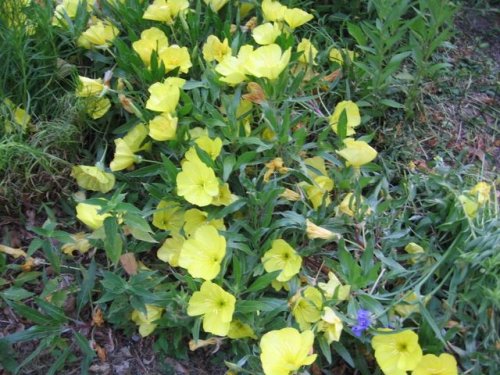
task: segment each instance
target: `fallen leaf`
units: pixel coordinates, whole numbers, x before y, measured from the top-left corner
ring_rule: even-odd
[[[98,327],[102,327],[103,326],[105,321],[103,315],[102,311],[98,306],[95,310],[95,311],[92,316],[92,325],[94,325]]]
[[[107,354],[106,349],[102,347],[97,344],[95,344],[95,350],[97,354],[97,355],[101,362],[106,362],[107,358]]]
[[[124,268],[128,275],[136,275],[137,273],[138,266],[137,262],[133,253],[124,253],[120,258],[120,262],[123,267]]]
[[[25,257],[27,256],[26,252],[19,248],[14,248],[3,245],[0,244],[0,252],[2,252],[8,255],[10,255],[14,257],[14,258]]]
[[[201,348],[213,345],[217,346],[213,352],[213,353],[217,352],[219,350],[220,346],[224,340],[224,338],[221,338],[213,337],[206,340],[200,340],[200,339],[196,341],[194,340],[190,340],[189,343],[189,350],[194,351]]]

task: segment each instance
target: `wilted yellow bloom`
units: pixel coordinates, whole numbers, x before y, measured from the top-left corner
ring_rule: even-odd
[[[309,39],[304,38],[303,37],[301,41],[297,46],[297,52],[302,52],[301,56],[300,56],[298,61],[307,64],[312,63],[310,64],[316,65],[315,61],[314,61],[318,53],[318,51],[316,48]]]
[[[76,97],[84,97],[99,96],[105,91],[106,87],[103,83],[101,79],[93,79],[86,77],[82,76],[78,76],[79,82],[78,86],[76,90]]]
[[[133,310],[131,317],[132,321],[138,325],[139,325],[139,332],[142,337],[145,337],[151,334],[157,326],[154,322],[160,319],[164,309],[160,307],[152,305],[146,305],[146,314],[138,310]]]
[[[179,258],[179,265],[187,270],[192,277],[199,278],[206,280],[212,280],[217,276],[220,271],[220,265],[226,253],[226,242],[224,237],[218,233],[217,229],[209,225],[206,225],[198,228],[191,238],[187,239],[183,244]]]
[[[402,332],[375,335],[372,339],[371,344],[375,351],[375,357],[379,366],[385,374],[399,374],[404,375],[408,371],[414,370],[422,358],[422,350],[419,345],[417,334],[409,330],[400,331]],[[384,329],[384,331],[392,331],[389,329]]]
[[[211,139],[210,137],[206,136],[199,136],[195,141],[196,144],[211,157],[212,160],[214,160],[219,156],[223,146],[222,141],[219,137],[214,138],[216,139]]]
[[[292,313],[300,328],[303,331],[311,328],[311,324],[317,322],[321,317],[321,311],[323,303],[321,292],[317,289],[311,286],[307,286],[301,295],[300,292],[292,298]]]
[[[269,44],[271,45],[262,46],[251,52],[250,56],[246,61],[244,65],[249,74],[259,78],[267,78],[271,80],[276,80],[287,66],[290,60],[291,54],[291,48],[282,53],[281,47],[276,44]]]
[[[190,299],[188,305],[187,314],[190,316],[203,316],[203,330],[218,336],[224,336],[228,334],[234,311],[236,300],[234,296],[224,290],[219,286],[209,281],[205,281],[202,285],[199,291],[194,293]]]
[[[221,345],[224,340],[224,338],[215,337],[211,337],[205,340],[199,339],[195,341],[196,340],[190,340],[188,344],[190,351],[194,351],[199,349],[213,345],[217,346],[216,347],[213,351],[218,351],[218,349]]]
[[[191,236],[195,233],[197,229],[203,226],[209,225],[215,228],[215,229],[223,231],[226,230],[223,219],[217,219],[207,220],[208,215],[209,214],[205,212],[198,209],[193,208],[186,211],[184,215],[183,230],[187,237]]]
[[[190,203],[200,206],[206,206],[212,203],[213,199],[219,195],[219,182],[217,179],[213,170],[200,161],[186,161],[182,166],[182,171],[177,176],[177,194],[184,197]]]
[[[186,80],[176,77],[169,77],[162,83],[157,82],[150,86],[148,90],[150,94],[150,97],[146,103],[146,108],[153,111],[165,113],[173,113],[180,99],[180,90],[183,86]]]
[[[313,363],[318,355],[314,354],[310,355],[313,348],[314,335],[312,331],[308,330],[301,333],[294,328],[284,328],[280,330],[270,331],[263,336],[260,342],[261,355],[260,356],[265,375],[289,375],[294,373],[302,367]]]
[[[258,26],[252,30],[252,37],[254,38],[255,42],[261,45],[268,45],[273,43],[278,37],[281,33],[281,29],[278,23],[272,23],[268,22]]]
[[[149,5],[142,18],[145,19],[157,21],[164,22],[168,24],[172,24],[178,15],[184,13],[189,6],[189,0],[156,0],[150,5]]]
[[[255,339],[257,338],[254,331],[249,325],[242,322],[238,320],[233,320],[230,324],[230,328],[228,333],[228,337],[232,339],[236,339],[247,338],[247,337]]]
[[[192,66],[189,52],[186,47],[181,47],[177,45],[173,45],[163,48],[159,53],[159,57],[161,61],[164,65],[167,72],[179,68],[179,71],[183,73],[187,73]]]
[[[412,375],[457,375],[458,373],[457,363],[455,359],[452,355],[446,353],[442,353],[438,358],[436,355],[430,354],[424,355],[420,361],[415,369],[413,370]]]
[[[415,254],[424,253],[425,251],[421,246],[413,242],[411,242],[405,246],[405,251],[410,254]]]
[[[337,300],[342,301],[349,299],[350,289],[350,285],[343,285],[337,277],[333,272],[329,272],[328,275],[329,280],[325,283],[319,281],[318,286],[323,292],[326,298],[331,299],[335,297]]]
[[[104,48],[111,45],[113,41],[119,34],[118,28],[108,21],[97,20],[94,24],[89,27],[86,31],[81,34],[77,41],[77,45],[84,48],[89,49],[93,47],[100,48]]]
[[[479,203],[474,199],[473,199],[466,195],[463,194],[458,197],[458,199],[462,205],[464,211],[467,216],[472,219],[476,217],[479,209]]]
[[[83,223],[93,230],[99,229],[103,224],[105,219],[112,215],[109,213],[101,214],[97,214],[101,207],[97,205],[88,204],[84,203],[78,203],[75,208],[77,213],[76,217]]]
[[[288,168],[284,166],[284,162],[283,162],[282,158],[278,157],[265,164],[266,169],[267,169],[263,177],[264,182],[269,182],[270,176],[276,172],[281,173],[279,174],[284,174],[288,172]]]
[[[271,249],[267,251],[261,259],[265,270],[271,272],[281,270],[280,274],[277,276],[276,280],[282,282],[290,280],[295,275],[299,272],[302,264],[302,259],[294,249],[285,241],[281,239],[273,240]]]
[[[287,188],[285,188],[285,191],[279,196],[290,201],[297,201],[301,199],[301,195],[292,190]]]
[[[115,176],[111,173],[106,172],[101,169],[97,167],[91,166],[77,165],[72,168],[71,176],[77,180],[77,184],[81,187],[88,190],[97,191],[104,193],[108,192],[114,187],[115,181]]]
[[[147,127],[142,123],[135,126],[129,130],[125,136],[123,137],[123,141],[128,145],[132,152],[137,152],[143,150],[147,150],[149,147],[149,145],[144,143],[149,131]]]
[[[237,57],[227,55],[215,68],[216,72],[223,76],[220,80],[227,83],[231,85],[236,85],[246,80],[247,76],[246,63],[251,57],[254,48],[250,45],[243,45],[240,49]]]
[[[482,205],[489,201],[490,197],[490,193],[492,186],[490,185],[485,182],[479,182],[470,190],[470,194],[476,197],[479,204]]]
[[[214,61],[215,60],[220,63],[226,57],[231,56],[231,49],[229,45],[228,39],[226,38],[221,42],[218,37],[214,35],[210,35],[207,39],[206,43],[204,45],[202,50],[204,59],[208,62]]]
[[[341,156],[347,161],[346,165],[351,165],[355,168],[359,168],[364,165],[369,163],[375,159],[377,155],[377,151],[370,146],[366,142],[362,141],[355,140],[352,138],[346,138],[344,141],[345,148],[341,150],[336,152]]]
[[[356,196],[352,193],[348,193],[344,198],[338,207],[338,212],[353,217],[355,216],[355,212],[359,212],[363,205],[365,201],[364,197],[360,196],[359,202]],[[371,209],[368,207],[365,212],[366,215],[369,215],[371,213]]]
[[[141,58],[145,65],[150,66],[151,56],[155,50],[159,56],[161,51],[168,47],[168,39],[164,32],[156,27],[153,27],[143,31],[139,40],[132,43],[132,46],[134,50]]]
[[[321,239],[328,240],[339,239],[340,235],[317,225],[313,223],[308,219],[306,221],[306,229],[307,237],[310,239]]]
[[[339,341],[343,328],[343,322],[330,307],[325,307],[321,316],[321,319],[318,324],[318,330],[324,332],[324,336],[328,344],[330,344],[335,341]]]
[[[267,21],[284,21],[285,12],[288,8],[277,1],[271,0],[263,0],[261,5],[264,18]]]
[[[308,22],[314,18],[313,15],[308,13],[301,9],[297,8],[287,9],[284,12],[284,20],[292,30]]]
[[[163,230],[168,230],[172,234],[178,234],[183,226],[185,214],[181,207],[177,202],[161,200],[153,214],[153,219],[152,224],[156,227]]]
[[[86,113],[93,119],[98,119],[102,117],[107,113],[111,106],[111,103],[109,99],[105,97],[86,97],[84,101]]]
[[[218,12],[229,0],[204,0],[205,4],[207,4],[214,12]]]
[[[83,232],[81,232],[70,235],[73,241],[73,242],[66,243],[61,247],[61,251],[67,255],[71,255],[75,251],[82,253],[82,254],[88,252],[91,247],[89,240],[87,238],[87,234]]]
[[[333,114],[329,118],[329,123],[333,131],[338,135],[338,126],[342,113],[345,111],[347,121],[346,126],[347,130],[346,135],[349,136],[355,134],[355,128],[361,124],[361,118],[359,108],[355,102],[349,101],[340,101],[336,106]]]
[[[237,198],[237,197],[232,194],[230,190],[228,182],[223,184],[219,186],[219,195],[213,199],[212,204],[212,205],[217,206],[226,206],[234,202]]]
[[[183,245],[185,240],[182,236],[178,234],[174,234],[173,237],[167,238],[159,249],[157,253],[157,257],[161,260],[168,263],[173,267],[179,267],[179,259],[181,251]]]
[[[149,123],[149,136],[153,139],[159,141],[163,141],[172,140],[176,138],[176,134],[178,119],[177,117],[173,116],[169,113],[163,113],[153,118]]]
[[[333,62],[335,62],[341,65],[345,64],[344,63],[344,56],[347,56],[350,62],[354,61],[355,53],[356,52],[347,49],[343,49],[341,50],[334,48],[332,48],[329,53],[329,60]]]
[[[135,163],[140,161],[140,157],[134,154],[134,153],[128,144],[121,138],[114,140],[116,149],[113,160],[111,161],[110,166],[111,171],[118,171],[126,169],[134,165]]]

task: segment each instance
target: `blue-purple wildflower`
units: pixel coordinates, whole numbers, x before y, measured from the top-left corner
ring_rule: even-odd
[[[357,323],[352,329],[353,332],[355,336],[360,337],[363,332],[364,331],[370,327],[371,323],[370,311],[362,309],[359,309],[357,313]]]

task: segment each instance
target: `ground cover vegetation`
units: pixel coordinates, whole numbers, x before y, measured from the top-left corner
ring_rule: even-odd
[[[499,240],[495,158],[496,124],[494,63],[482,64],[465,54],[454,37],[454,18],[466,4],[427,0],[318,1],[136,0],[6,1],[0,2],[0,152],[2,235],[0,246],[0,368],[9,373],[68,373],[356,374],[497,374],[499,369]],[[479,95],[453,91],[452,78],[460,82],[475,68],[488,84]],[[456,129],[457,113],[446,112],[444,98],[463,95],[475,116]]]

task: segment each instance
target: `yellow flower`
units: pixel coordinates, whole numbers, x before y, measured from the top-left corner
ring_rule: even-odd
[[[179,259],[179,265],[187,270],[192,277],[199,278],[206,280],[212,280],[217,276],[220,271],[220,265],[226,253],[226,243],[225,238],[218,233],[217,229],[209,225],[205,225],[197,229],[193,236],[184,242],[181,251]]]
[[[277,281],[284,282],[289,280],[300,271],[302,263],[302,259],[292,247],[288,243],[281,239],[273,240],[271,249],[267,251],[261,259],[265,270],[271,272],[281,270],[280,274],[276,278]]]
[[[148,129],[144,124],[140,123],[128,131],[126,135],[123,137],[123,141],[128,145],[132,152],[137,152],[143,150],[147,150],[149,147],[149,145],[144,143],[149,131]]]
[[[411,242],[412,243],[408,243],[405,247],[405,251],[410,254],[415,254],[424,253],[425,251],[421,246],[415,243]]]
[[[328,277],[329,279],[327,283],[319,282],[318,286],[323,292],[326,298],[331,299],[335,297],[337,300],[342,301],[349,299],[350,289],[350,285],[342,285],[340,281],[337,277],[333,272],[329,272]]]
[[[104,193],[108,192],[114,187],[115,181],[115,177],[112,173],[108,173],[97,167],[91,166],[77,165],[72,168],[71,176],[77,180],[77,184],[81,187],[88,190],[97,191]]]
[[[377,155],[377,151],[367,144],[366,142],[354,140],[353,138],[346,138],[344,141],[345,148],[341,150],[336,152],[341,156],[347,161],[346,165],[351,165],[355,168],[360,168],[361,166],[369,163],[375,159]]]
[[[280,194],[280,198],[281,197],[290,201],[296,201],[300,200],[301,197],[300,194],[299,194],[292,190],[287,188],[285,188],[284,192]]]
[[[333,131],[338,135],[338,124],[342,113],[345,111],[347,122],[346,126],[347,130],[346,134],[349,136],[356,134],[354,129],[361,124],[361,120],[359,108],[355,102],[349,101],[340,101],[336,106],[333,114],[329,118],[329,123]]]
[[[284,329],[271,331],[262,336],[260,343],[261,354],[260,357],[265,375],[288,375],[294,373],[302,367],[313,363],[318,355],[314,354],[310,355],[313,348],[314,335],[312,331],[308,330],[301,333],[297,330],[293,328],[282,328]]]
[[[111,106],[111,103],[109,99],[104,97],[89,97],[85,99],[84,103],[87,114],[93,119],[98,119],[102,117],[107,113]]]
[[[335,341],[339,341],[343,328],[343,322],[330,307],[324,307],[320,322],[318,324],[318,330],[324,332],[324,336],[329,345],[330,344]]]
[[[268,45],[273,43],[277,39],[280,34],[281,36],[281,29],[278,23],[272,23],[268,22],[258,26],[252,30],[252,36],[256,43],[260,45]]]
[[[283,162],[282,158],[278,157],[265,164],[266,170],[266,171],[263,177],[264,182],[269,182],[270,176],[277,172],[281,174],[284,174],[288,172],[288,168],[284,166],[284,162]]]
[[[188,49],[185,47],[181,47],[177,45],[172,45],[159,51],[159,58],[163,63],[167,72],[179,68],[179,71],[183,73],[187,73],[192,66]]]
[[[222,140],[218,137],[214,139],[209,138],[211,137],[205,136],[199,136],[195,141],[196,144],[211,157],[212,160],[214,160],[219,156],[222,149]]]
[[[178,119],[177,117],[173,116],[169,113],[163,113],[153,118],[149,123],[149,136],[153,139],[159,141],[163,141],[172,140],[176,138],[176,134]]]
[[[182,166],[182,171],[177,176],[177,194],[184,197],[190,203],[200,206],[206,206],[211,204],[214,198],[219,195],[219,182],[216,177],[214,171],[203,163],[199,161],[186,161]]]
[[[77,45],[87,49],[89,49],[93,47],[100,48],[106,47],[111,45],[113,41],[119,34],[118,28],[108,21],[98,20],[84,32],[80,36],[77,41]]]
[[[300,56],[298,61],[307,64],[312,63],[310,64],[316,65],[315,61],[314,61],[318,53],[318,51],[316,48],[309,39],[304,38],[303,37],[301,41],[297,46],[297,52],[302,52],[301,56]]]
[[[168,263],[173,267],[179,267],[179,259],[181,251],[183,245],[185,240],[182,236],[178,234],[174,234],[173,237],[167,238],[159,249],[158,248],[157,257],[161,260]]]
[[[151,334],[157,326],[154,322],[160,319],[164,309],[160,307],[151,305],[145,305],[146,309],[146,314],[137,310],[132,311],[131,320],[139,326],[139,332],[142,337],[145,337]]]
[[[186,80],[175,77],[169,77],[162,83],[157,82],[150,86],[148,90],[151,95],[146,104],[146,108],[153,111],[165,113],[173,113],[180,99],[180,90],[183,86]]]
[[[164,22],[168,24],[172,24],[175,18],[180,14],[184,13],[189,6],[189,0],[155,0],[152,4],[148,6],[143,16],[143,19]]]
[[[254,331],[249,325],[242,322],[238,320],[233,320],[230,324],[230,328],[228,334],[227,334],[229,338],[233,339],[250,338],[257,339],[257,336],[256,336]]]
[[[240,15],[241,19],[244,19],[250,12],[255,6],[254,4],[246,3],[240,3]]]
[[[311,328],[311,323],[317,322],[321,317],[321,311],[323,303],[321,292],[316,288],[309,286],[304,289],[302,296],[299,291],[292,299],[292,313],[299,326],[301,331],[307,330]]]
[[[337,234],[317,225],[313,223],[308,219],[306,221],[306,233],[308,238],[311,239],[321,239],[328,240],[339,239],[340,235]]]
[[[187,314],[190,316],[196,316],[203,315],[203,331],[220,336],[224,336],[228,334],[234,311],[236,300],[234,296],[224,290],[219,286],[209,281],[205,281],[202,285],[199,291],[194,293],[190,299],[188,305]]]
[[[214,12],[218,12],[229,0],[204,0],[205,4],[207,4]]]
[[[331,202],[331,198],[327,193],[333,190],[334,184],[333,180],[326,176],[318,176],[313,179],[314,185],[304,184],[306,194],[312,204],[314,209],[318,209],[324,203],[327,207]]]
[[[234,202],[237,198],[237,197],[232,194],[229,188],[229,183],[225,183],[219,186],[219,195],[213,199],[212,204],[212,205],[217,206],[226,206]]]
[[[102,227],[103,223],[106,218],[112,215],[109,213],[101,214],[97,214],[101,207],[97,205],[88,204],[84,203],[78,203],[76,206],[76,211],[77,215],[76,216],[79,220],[90,228],[96,230]]]
[[[329,60],[333,62],[335,62],[341,65],[345,64],[344,63],[344,56],[347,56],[350,62],[354,61],[355,53],[356,52],[347,49],[343,49],[341,50],[334,48],[332,48],[329,53]]]
[[[481,205],[489,201],[490,197],[491,185],[490,185],[485,182],[478,182],[470,191],[470,193],[477,198],[477,202]]]
[[[291,29],[294,29],[308,22],[314,18],[314,16],[298,8],[295,8],[291,9],[286,9],[284,12],[284,19]]]
[[[64,0],[59,4],[57,5],[54,12],[54,16],[52,21],[52,25],[57,26],[65,26],[66,22],[65,17],[73,19],[76,17],[78,8],[82,2],[81,0]],[[92,7],[92,1],[87,1],[86,6],[86,10],[87,12],[91,11]]]
[[[82,76],[78,76],[79,82],[76,92],[76,97],[83,97],[100,96],[106,88],[103,84],[102,79],[93,79],[86,77]]]
[[[217,219],[207,220],[208,213],[197,209],[190,209],[185,212],[184,217],[183,229],[186,236],[191,237],[195,233],[197,229],[203,226],[209,225],[213,227],[218,230],[222,231],[226,230],[223,219]]]
[[[17,106],[9,99],[4,99],[4,103],[12,114],[12,118],[14,123],[20,126],[25,130],[26,130],[31,119],[31,117],[21,106]],[[6,120],[5,125],[6,132],[10,132],[12,129],[12,123],[10,120]]]
[[[416,292],[411,291],[406,294],[402,300],[402,303],[399,303],[394,306],[393,309],[395,313],[404,318],[409,316],[414,313],[420,313],[420,307],[419,302],[422,301],[426,303],[430,300],[430,296],[423,298],[415,293]]]
[[[384,374],[406,375],[406,371],[414,370],[422,358],[422,350],[418,343],[418,338],[417,334],[409,330],[404,330],[398,333],[394,333],[375,335],[372,339],[371,344],[375,351],[375,357]],[[390,331],[390,329],[386,329],[385,331]]]
[[[280,21],[284,20],[285,12],[288,8],[277,1],[271,0],[263,0],[261,5],[264,18],[267,21]]]
[[[271,45],[262,46],[251,52],[249,59],[247,59],[244,65],[249,74],[261,78],[267,78],[271,80],[277,79],[281,73],[288,65],[291,55],[291,48],[283,52],[278,44],[269,44]]]
[[[128,144],[121,138],[114,140],[116,148],[113,161],[111,161],[110,166],[111,171],[118,171],[126,169],[132,166],[136,162],[140,161],[140,157],[134,154],[134,153]]]
[[[467,216],[472,219],[476,217],[479,209],[479,205],[477,201],[463,194],[458,197],[458,199],[462,205],[464,211]]]
[[[216,72],[223,76],[220,80],[227,83],[231,85],[236,85],[246,80],[247,78],[247,71],[245,67],[246,63],[251,57],[253,51],[253,47],[249,45],[243,45],[240,49],[237,57],[232,56],[228,55],[215,67]]]
[[[175,202],[162,200],[159,203],[153,215],[153,219],[152,224],[156,227],[163,230],[168,230],[172,234],[178,234],[183,226],[185,213],[181,208],[179,204]]]
[[[365,202],[365,198],[361,196],[359,202],[356,197],[353,193],[348,193],[344,198],[338,207],[338,212],[345,214],[354,218],[355,212],[360,213],[363,208]],[[363,212],[367,215],[371,214],[371,210],[369,207]]]
[[[61,251],[67,255],[71,255],[75,251],[82,253],[82,254],[88,252],[91,247],[91,245],[87,237],[86,233],[82,232],[80,232],[70,235],[73,241],[73,242],[66,243],[61,247]]]
[[[168,47],[168,39],[164,32],[156,27],[153,27],[143,31],[140,39],[132,43],[132,46],[134,50],[141,58],[145,65],[150,66],[151,56],[153,51],[157,51],[159,55],[162,50]]]
[[[308,158],[304,160],[305,165],[313,168],[307,168],[307,175],[312,179],[314,179],[319,176],[327,176],[328,174],[325,164],[325,160],[321,157],[317,156],[316,157]]]
[[[436,355],[430,354],[424,355],[421,360],[413,371],[412,375],[458,375],[457,363],[455,359],[452,355],[446,353],[442,353],[438,358]]]
[[[222,62],[224,58],[231,55],[231,49],[227,38],[226,37],[222,43],[216,35],[210,35],[207,39],[206,43],[204,45],[202,50],[204,59],[209,62],[216,60],[218,62]]]

